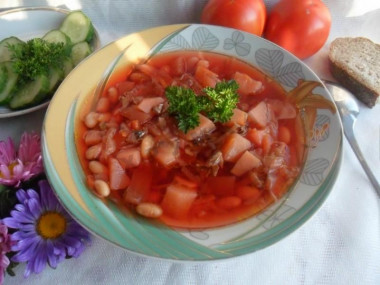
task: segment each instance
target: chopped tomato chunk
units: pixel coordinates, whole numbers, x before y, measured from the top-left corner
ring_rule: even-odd
[[[156,144],[152,150],[152,154],[155,159],[162,165],[168,167],[176,162],[177,158],[179,154],[179,144],[177,141],[161,140],[156,143]]]
[[[123,196],[125,202],[134,204],[138,204],[144,201],[148,196],[150,191],[153,174],[151,166],[147,165],[142,165],[134,171],[131,180],[130,184],[124,193],[124,198]]]
[[[247,121],[248,115],[247,113],[237,108],[236,107],[233,111],[233,114],[231,118],[227,124],[236,124],[242,126],[244,126],[245,125]]]
[[[110,186],[111,190],[115,190],[124,189],[129,185],[130,181],[130,179],[121,165],[118,160],[114,158],[110,158],[109,161],[109,168]]]
[[[272,118],[271,113],[271,108],[270,110],[268,104],[263,101],[259,103],[248,112],[248,120],[258,127],[260,128],[264,128]]]
[[[218,79],[218,75],[202,65],[198,64],[195,73],[195,77],[200,84],[204,87],[215,87],[216,83],[217,83],[221,80]]]
[[[256,128],[251,128],[253,129],[249,129],[247,133],[246,138],[252,142],[256,147],[261,147],[263,138],[266,133],[267,135],[267,130],[259,130]]]
[[[196,127],[195,128],[190,130],[186,133],[185,138],[188,140],[192,140],[196,138],[200,137],[206,134],[208,134],[215,130],[216,127],[214,123],[209,119],[201,114],[199,114],[200,124]]]
[[[238,92],[242,95],[246,95],[253,94],[259,91],[263,86],[262,82],[255,80],[247,74],[239,72],[235,72],[233,78],[239,85],[239,87]]]
[[[223,159],[226,161],[233,162],[237,160],[240,155],[251,147],[251,142],[239,134],[235,133],[232,134],[228,135],[221,149],[223,155]]]
[[[148,113],[146,113],[138,109],[136,105],[135,105],[123,109],[122,111],[121,109],[121,115],[125,117],[131,121],[136,120],[138,120],[141,124],[145,123],[151,119],[152,117],[152,115]]]
[[[119,151],[116,155],[117,160],[118,160],[124,169],[127,169],[137,167],[141,162],[141,157],[140,150],[137,148],[129,148],[127,149],[123,149]]]
[[[137,106],[138,109],[146,113],[150,113],[151,110],[156,106],[163,103],[164,102],[164,98],[160,97],[151,97],[147,98],[144,98]]]
[[[262,164],[261,161],[256,155],[249,151],[245,151],[242,156],[238,159],[234,166],[231,170],[231,173],[235,175],[240,176],[253,169],[258,167]]]
[[[193,203],[197,196],[197,190],[193,188],[186,187],[186,186],[178,184],[170,184],[167,188],[161,204],[161,206],[165,214],[167,214],[171,216],[180,217],[187,215]]]

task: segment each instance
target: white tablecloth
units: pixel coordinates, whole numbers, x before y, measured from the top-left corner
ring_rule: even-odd
[[[337,181],[330,195],[317,213],[304,225],[285,239],[267,248],[246,256],[217,263],[185,264],[162,261],[137,256],[122,250],[97,237],[93,237],[93,244],[77,259],[72,259],[62,262],[55,271],[49,268],[38,275],[33,275],[25,280],[23,276],[24,265],[17,267],[15,278],[6,277],[4,284],[185,284],[380,284],[380,204],[375,192],[346,140],[344,140],[343,164]],[[100,34],[103,45],[124,35],[154,26],[178,23],[198,22],[205,0],[74,0],[68,1],[44,0],[0,0],[0,9],[21,6],[65,6],[71,9],[81,9],[92,19]],[[330,42],[338,36],[365,36],[380,43],[380,0],[324,0],[332,14],[332,29],[327,43],[318,53],[305,61],[320,77],[331,78],[327,68],[327,49]],[[370,110],[361,104],[361,111],[356,127],[356,134],[362,150],[378,180],[380,179],[380,104]],[[0,119],[0,141],[11,135],[17,139],[23,129],[40,129],[44,112],[37,112],[24,117],[13,119]],[[266,0],[269,9],[278,0]]]

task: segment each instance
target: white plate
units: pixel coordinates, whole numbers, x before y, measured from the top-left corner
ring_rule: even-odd
[[[0,40],[11,36],[15,36],[24,41],[37,37],[42,37],[50,30],[58,28],[70,10],[52,7],[30,7],[26,8],[21,8],[9,10],[0,13]],[[0,106],[0,118],[5,118],[23,115],[31,112],[45,108],[49,104],[50,100],[48,100],[39,104],[39,105],[24,109],[14,111],[4,106]]]

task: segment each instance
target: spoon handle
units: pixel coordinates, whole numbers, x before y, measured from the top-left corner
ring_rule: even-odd
[[[363,155],[355,138],[353,128],[346,127],[344,130],[345,135],[353,150],[358,159],[362,166],[369,179],[376,191],[380,199],[380,187],[379,183],[371,170],[368,165]]]

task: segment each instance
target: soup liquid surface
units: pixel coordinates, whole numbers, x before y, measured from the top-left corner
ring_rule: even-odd
[[[147,217],[157,218],[167,225],[186,228],[203,228],[223,226],[243,220],[258,213],[283,196],[298,176],[304,153],[304,136],[297,107],[287,100],[285,92],[278,83],[255,68],[236,59],[215,53],[185,52],[173,52],[155,56],[146,63],[130,67],[113,78],[110,85],[97,104],[96,111],[90,112],[84,105],[82,120],[78,123],[76,136],[80,159],[86,174],[88,186],[99,196],[106,197]],[[239,85],[239,102],[230,121],[226,123],[215,123],[200,113],[200,125],[186,134],[179,130],[177,120],[167,112],[168,104],[165,94],[165,88],[172,85],[190,88],[197,94],[201,94],[203,88],[209,86],[214,87],[217,82],[234,79]]]

